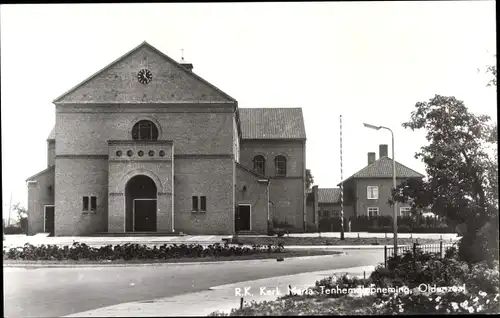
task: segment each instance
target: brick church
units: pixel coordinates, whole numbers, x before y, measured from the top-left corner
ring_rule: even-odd
[[[266,233],[269,224],[274,219],[287,223],[299,231],[306,228],[305,176],[306,138],[303,116],[301,108],[239,108],[236,100],[202,78],[193,71],[193,65],[183,61],[177,62],[147,43],[143,43],[54,100],[57,123],[47,139],[47,168],[28,179],[28,230],[30,235],[42,232],[49,232],[56,236],[88,235],[102,233],[144,232],[202,234]]]

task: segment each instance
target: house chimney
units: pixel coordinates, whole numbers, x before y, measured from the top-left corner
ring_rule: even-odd
[[[379,158],[386,157],[388,157],[388,145],[384,144],[380,144],[382,145],[379,145]]]
[[[190,63],[186,63],[182,62],[179,64],[189,71],[192,72],[193,68],[193,64]]]
[[[182,54],[181,57],[180,65],[189,71],[191,71],[192,73],[193,68],[193,64],[186,61],[185,62],[184,55],[184,49],[181,49]]]
[[[374,152],[369,152],[368,155],[368,165],[369,165],[376,161],[376,153]]]

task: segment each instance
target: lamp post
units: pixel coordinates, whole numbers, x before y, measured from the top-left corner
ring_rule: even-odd
[[[390,131],[391,132],[392,140],[392,151],[393,173],[393,188],[396,189],[396,169],[394,151],[394,134],[393,132],[389,127],[371,125],[364,122],[364,126],[368,128],[376,130],[385,129]],[[395,201],[393,203],[393,227],[394,235],[393,233],[394,239],[394,256],[397,256],[397,205]]]

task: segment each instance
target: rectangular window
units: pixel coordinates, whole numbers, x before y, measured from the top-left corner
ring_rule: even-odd
[[[372,217],[379,216],[379,208],[377,207],[370,207],[367,209],[367,213],[369,217]]]
[[[367,189],[367,199],[378,199],[379,195],[378,194],[378,186],[368,186]]]
[[[84,196],[83,199],[83,211],[89,211],[89,198],[88,196]]]
[[[202,212],[206,212],[206,198],[205,196],[201,196],[200,199],[200,209]]]
[[[411,207],[401,207],[400,210],[400,215],[403,216],[411,216]]]
[[[325,210],[324,213],[324,217],[327,218],[331,215],[329,215],[329,210]]]
[[[52,191],[53,189],[51,185],[47,187],[48,196],[51,197],[53,193]]]
[[[193,196],[192,199],[192,210],[194,211],[198,211],[198,198],[197,196]]]
[[[91,205],[91,211],[96,211],[97,207],[97,197],[95,196],[91,196],[91,201],[90,199]]]
[[[335,210],[331,212],[333,212],[333,215],[332,216],[337,218],[340,217],[340,211]]]

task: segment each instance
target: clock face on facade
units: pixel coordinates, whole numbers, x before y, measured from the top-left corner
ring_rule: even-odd
[[[137,75],[138,81],[143,84],[147,84],[152,81],[152,78],[153,76],[151,71],[147,69],[143,69],[139,71]]]

